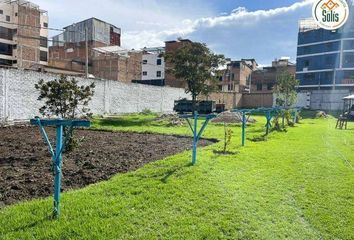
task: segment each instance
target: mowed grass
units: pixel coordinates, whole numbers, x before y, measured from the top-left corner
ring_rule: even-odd
[[[261,117],[257,117],[258,123],[247,128],[248,134],[247,147],[240,148],[240,126],[235,125],[231,127],[234,133],[230,150],[232,154],[225,155],[214,153],[222,148],[223,142],[198,150],[198,161],[196,166],[191,166],[191,150],[148,165],[134,172],[116,175],[111,180],[93,185],[80,190],[67,192],[62,195],[62,210],[60,220],[49,220],[52,209],[52,198],[23,203],[0,210],[0,239],[354,239],[354,123],[349,124],[350,130],[335,130],[335,119],[303,119],[302,123],[281,133],[273,132],[265,141],[253,142],[249,140],[263,135],[265,120]],[[154,115],[131,115],[122,117],[107,119],[96,119],[93,127],[97,129],[124,131],[155,132],[169,134],[191,135],[188,126],[171,127],[165,122],[156,122]],[[223,126],[211,124],[207,129],[203,137],[223,139]]]

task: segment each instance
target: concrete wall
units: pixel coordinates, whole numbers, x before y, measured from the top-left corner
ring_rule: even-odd
[[[242,107],[245,108],[251,108],[268,107],[272,107],[273,105],[273,93],[253,93],[249,94],[243,94],[242,99]]]
[[[343,98],[351,94],[352,93],[348,90],[313,90],[315,91],[311,91],[310,98],[310,108],[314,110],[317,110],[338,111],[343,109]]]
[[[215,93],[211,93],[208,97],[204,96],[202,96],[198,99],[203,100],[212,100],[214,101],[218,104],[225,104],[225,108],[228,110],[235,109],[233,108],[241,107],[242,98],[242,94],[238,93],[226,92],[219,92]]]
[[[149,86],[137,84],[128,84],[116,81],[108,80],[94,80],[79,78],[75,78],[83,85],[87,85],[94,82],[96,86],[95,90],[95,94],[89,106],[93,114],[99,115],[110,114],[129,113],[140,112],[145,109],[149,109],[155,112],[173,112],[174,101],[183,98],[191,98],[181,89]],[[0,69],[0,122],[11,121],[17,121],[26,120],[40,115],[38,109],[44,104],[37,100],[39,93],[33,86],[41,79],[48,81],[59,78],[59,75],[47,74],[31,71],[26,71],[10,69]]]

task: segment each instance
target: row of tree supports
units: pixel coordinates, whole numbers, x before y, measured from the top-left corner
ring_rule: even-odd
[[[293,122],[295,124],[298,120],[299,113],[301,110],[301,108],[286,108],[277,107],[273,108],[267,108],[245,109],[236,109],[232,110],[232,112],[241,113],[242,115],[242,146],[245,146],[246,142],[246,129],[249,118],[252,114],[265,114],[266,120],[266,131],[265,135],[269,135],[272,126],[272,122],[271,122],[274,117],[277,116],[281,115],[282,119],[282,125],[283,129],[285,127],[285,123],[286,113],[289,112],[291,113]]]

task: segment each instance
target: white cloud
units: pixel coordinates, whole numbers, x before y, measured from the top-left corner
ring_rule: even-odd
[[[245,7],[239,7],[231,11],[231,13],[227,15],[223,14],[215,17],[203,17],[195,20],[185,19],[180,26],[174,27],[168,30],[156,31],[153,30],[149,31],[135,32],[127,31],[123,37],[123,43],[127,43],[124,45],[129,48],[138,48],[146,46],[150,46],[163,45],[164,41],[176,38],[177,37],[187,37],[201,29],[208,28],[213,28],[223,26],[236,26],[240,27],[240,25],[249,26],[274,17],[287,14],[308,6],[312,4],[314,0],[306,0],[295,3],[290,6],[267,10],[260,10],[249,12]]]

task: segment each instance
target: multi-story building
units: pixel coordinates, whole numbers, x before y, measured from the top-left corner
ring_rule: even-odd
[[[165,61],[163,55],[165,52],[165,48],[163,47],[158,47],[154,48],[145,48],[141,50],[143,51],[142,58],[142,71],[141,80],[136,82],[145,84],[163,86],[165,85]]]
[[[223,70],[223,75],[220,79],[219,86],[219,90],[223,92],[234,92],[239,93],[248,92],[252,72],[256,70],[258,65],[255,59],[242,59],[238,61],[232,61],[228,62],[225,70]]]
[[[250,93],[270,93],[274,92],[274,88],[276,85],[278,75],[285,71],[289,73],[294,76],[295,76],[296,69],[296,65],[290,62],[288,58],[281,58],[280,60],[276,59],[272,62],[272,66],[270,67],[264,67],[253,72],[251,76],[251,89]]]
[[[20,0],[14,1],[5,1],[0,4],[0,65],[5,66],[10,66],[25,69],[38,69],[40,66],[48,64],[48,15],[46,11],[40,9],[39,6],[28,1]]]
[[[94,76],[98,78],[114,80],[123,82],[130,83],[135,80],[141,80],[142,70],[141,60],[142,58],[142,51],[132,50],[127,50],[122,48],[118,46],[109,46],[107,47],[94,48],[94,55],[92,59],[92,68],[91,72]]]
[[[86,63],[86,41],[87,39],[88,48],[89,72],[92,73],[92,65],[94,54],[94,49],[97,48],[111,46],[121,46],[121,29],[113,25],[96,18],[91,18],[71,25],[64,28],[64,32],[58,35],[53,37],[53,45],[49,49],[49,65],[52,67],[74,71],[84,71]]]
[[[298,38],[297,63],[296,75],[300,82],[300,90],[324,89],[354,89],[354,16],[350,18],[345,26],[335,31],[329,31],[318,27],[312,19],[301,20],[300,23]],[[354,12],[354,7],[351,7],[351,16],[353,16]]]
[[[171,73],[166,70],[171,69],[174,67],[173,64],[167,61],[166,60],[165,67],[166,71],[165,72],[165,85],[167,86],[179,88],[185,88],[186,86],[186,84],[184,80],[182,79],[178,79]],[[191,40],[187,39],[179,39],[176,41],[169,41],[165,42],[165,50],[166,54],[168,54],[188,44],[191,44],[192,42]]]

